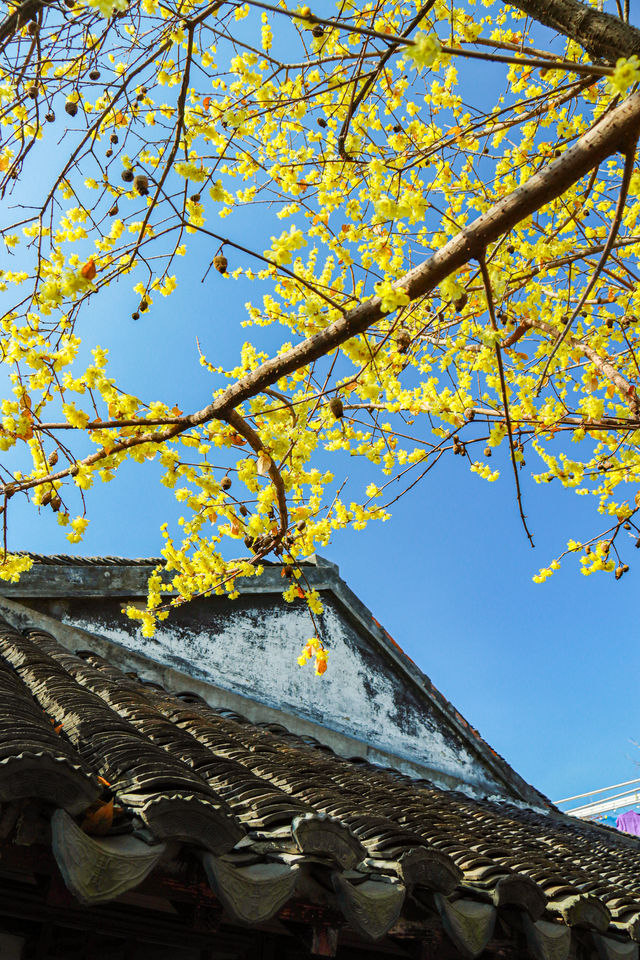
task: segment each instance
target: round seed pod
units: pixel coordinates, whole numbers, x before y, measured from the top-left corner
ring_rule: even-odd
[[[247,548],[250,549],[253,547],[254,543],[254,539],[250,536],[247,535],[244,539],[244,543]]]
[[[631,525],[627,522],[625,522],[623,526],[626,531],[627,529],[627,531],[631,529]]]
[[[38,84],[33,83],[27,87],[27,95],[31,100],[35,100],[38,95]]]
[[[126,183],[131,183],[134,179],[134,175],[132,169],[124,169],[121,175],[121,179]]]
[[[68,99],[65,105],[65,110],[68,115],[72,117],[76,117],[78,110],[78,104],[74,101]]]
[[[119,211],[119,209],[117,203],[116,203],[109,209],[108,214],[110,216],[117,216]]]
[[[296,529],[301,532],[305,529],[306,525],[306,520],[302,519],[298,521],[296,525]]]
[[[332,397],[329,402],[329,408],[331,412],[336,419],[341,419],[344,415],[344,411],[343,404],[342,400],[338,397]]]
[[[489,446],[485,447],[483,453],[485,457],[490,458],[492,455],[492,451],[491,449]]]
[[[140,316],[139,312],[138,311],[134,311],[131,316],[134,321],[135,321],[139,320]]]
[[[94,68],[90,71],[89,75],[89,79],[93,81],[97,81],[100,77],[100,72],[99,70]]]
[[[507,245],[507,253],[509,254],[513,254],[515,251],[515,249],[513,245],[509,245],[508,247]]]
[[[52,110],[45,115],[45,121],[51,123],[55,121],[55,114]]]
[[[225,491],[229,490],[232,484],[231,477],[226,476],[221,479],[221,488]]]
[[[196,193],[191,196],[190,200],[195,203],[199,203],[201,199],[201,195],[198,193]]]
[[[221,274],[226,274],[227,270],[228,264],[227,258],[223,255],[218,254],[214,257],[213,261],[213,265],[216,270]]]
[[[110,148],[106,150],[105,156],[108,158],[110,158],[113,154],[113,150]]]
[[[283,570],[285,577],[291,578],[293,575],[293,567],[288,564],[284,566]]]
[[[313,27],[312,31],[312,36],[318,39],[324,36],[324,29],[321,24],[317,24]]]
[[[140,303],[138,308],[140,312],[144,312],[148,309],[149,305],[148,300],[147,302],[144,298]]]
[[[32,36],[35,36],[39,30],[39,26],[37,20],[31,20],[27,25],[27,33]]]
[[[110,142],[113,144],[117,144],[119,140],[118,136],[115,132],[110,135]]]
[[[245,517],[249,514],[248,513],[247,507],[243,504],[241,504],[239,508],[239,513],[240,511],[241,516]]]
[[[146,196],[149,191],[149,182],[147,176],[143,174],[140,174],[135,177],[133,182],[135,190],[142,196]]]
[[[401,124],[395,124],[392,129],[394,133],[399,133],[403,130]]]
[[[326,128],[327,126],[327,122],[325,118],[323,117],[318,117],[316,123],[322,128]]]

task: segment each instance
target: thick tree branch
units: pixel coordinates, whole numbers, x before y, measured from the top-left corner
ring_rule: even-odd
[[[594,58],[613,64],[621,57],[629,57],[634,54],[640,54],[640,30],[633,26],[608,13],[602,12],[577,0],[511,0],[512,5],[537,21],[576,41]]]

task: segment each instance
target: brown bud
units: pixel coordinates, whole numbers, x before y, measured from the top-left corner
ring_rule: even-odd
[[[311,31],[314,38],[318,39],[324,36],[324,29],[321,24],[316,24]]]
[[[134,189],[142,196],[146,196],[149,191],[149,182],[147,176],[143,174],[138,174],[134,179]]]
[[[403,130],[401,124],[395,124],[392,129],[394,133],[399,133]]]
[[[342,400],[338,397],[332,397],[329,402],[329,408],[331,412],[336,419],[341,419],[344,415],[344,411],[343,404]]]
[[[225,491],[229,490],[232,484],[231,478],[227,476],[224,476],[221,481],[221,488]]]
[[[76,117],[78,110],[78,104],[74,101],[68,99],[65,105],[65,110],[68,115],[72,117]]]
[[[228,262],[226,256],[219,254],[214,257],[213,261],[213,265],[216,270],[221,274],[226,274],[228,265]]]
[[[631,525],[627,522],[625,522],[623,526],[624,529],[628,531],[629,530],[631,529]]]
[[[131,183],[134,179],[134,175],[132,170],[128,168],[122,171],[121,178],[125,183]]]

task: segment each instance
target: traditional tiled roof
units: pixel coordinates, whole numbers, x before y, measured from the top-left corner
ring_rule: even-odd
[[[0,627],[0,801],[4,810],[29,800],[50,820],[50,843],[67,888],[84,904],[106,902],[144,883],[147,876],[186,855],[199,859],[201,874],[233,921],[256,926],[267,923],[290,903],[303,902],[341,921],[359,936],[376,939],[426,930],[436,920],[458,952],[477,957],[500,930],[512,930],[537,960],[562,960],[586,940],[605,957],[634,960],[640,940],[640,842],[607,829],[553,812],[544,813],[490,799],[478,800],[361,760],[342,758],[313,738],[293,735],[284,726],[255,724],[229,711],[217,710],[190,692],[172,692],[120,671],[90,650],[73,654],[41,630],[19,632],[3,621]]]

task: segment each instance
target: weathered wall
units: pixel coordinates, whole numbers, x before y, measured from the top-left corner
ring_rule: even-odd
[[[323,677],[316,677],[310,664],[301,668],[295,660],[311,631],[305,604],[288,605],[277,594],[251,594],[232,602],[217,598],[192,602],[160,627],[154,640],[144,639],[134,625],[121,614],[122,599],[83,599],[58,601],[35,603],[55,614],[64,622],[101,635],[182,672],[355,738],[363,743],[363,756],[367,744],[426,768],[444,785],[467,784],[476,791],[506,795],[510,794],[440,712],[372,642],[371,637],[354,622],[330,593],[324,592],[322,626],[330,651],[330,668]]]

